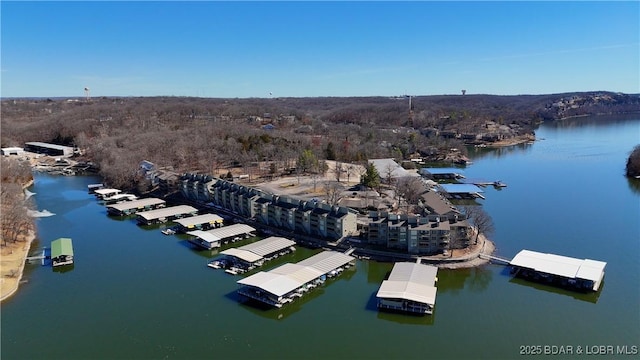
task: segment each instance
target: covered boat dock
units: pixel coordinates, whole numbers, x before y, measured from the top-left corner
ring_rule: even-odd
[[[136,195],[130,194],[117,194],[112,196],[104,198],[103,200],[106,205],[120,203],[128,201],[133,201],[138,199]]]
[[[272,236],[256,242],[236,248],[231,248],[221,252],[226,258],[226,263],[230,264],[230,269],[238,269],[237,273],[251,270],[258,266],[262,266],[265,262],[286,254],[294,250],[295,241],[281,237]]]
[[[178,224],[177,229],[178,232],[184,232],[198,230],[207,230],[220,227],[223,225],[223,218],[215,214],[203,214],[181,219],[174,221]]]
[[[444,192],[447,198],[461,199],[472,198],[485,198],[482,194],[484,191],[479,187],[475,185],[471,184],[440,184],[439,186]]]
[[[376,295],[379,309],[399,311],[422,314],[432,314],[435,304],[437,288],[435,286],[438,267],[417,263],[403,262],[395,264],[388,279],[383,281]]]
[[[539,282],[545,282],[573,288],[579,290],[583,290],[598,291],[601,283],[604,277],[604,270],[606,266],[606,262],[587,259],[579,259],[563,256],[526,250],[522,250],[509,262],[513,270],[516,275]]]
[[[326,278],[337,275],[347,268],[355,264],[355,258],[340,252],[330,251],[324,251],[298,263],[287,263],[267,272],[261,271],[236,282],[242,287],[236,292],[243,296],[278,308],[293,301],[312,289],[324,283]]]
[[[140,211],[147,211],[162,208],[166,206],[166,201],[161,199],[155,198],[145,198],[143,199],[135,200],[123,203],[111,205],[107,206],[108,214],[119,216],[130,215],[136,213]]]
[[[118,189],[110,188],[103,188],[101,189],[97,189],[93,192],[96,196],[98,198],[102,200],[113,196],[121,193],[122,191]]]
[[[55,240],[51,244],[51,254],[52,266],[56,267],[64,265],[73,264],[73,254],[74,256],[72,241],[70,238],[60,238]]]
[[[464,177],[462,169],[454,168],[421,168],[419,172],[422,175],[430,179],[436,180],[445,179],[459,179]]]
[[[198,230],[186,232],[191,236],[190,241],[196,245],[208,250],[220,247],[223,242],[235,241],[252,236],[256,229],[246,224],[234,224],[206,231]]]
[[[137,214],[137,220],[139,224],[144,225],[150,225],[156,223],[160,223],[170,221],[177,219],[197,215],[198,210],[191,206],[187,205],[179,205],[176,206],[141,212]]]

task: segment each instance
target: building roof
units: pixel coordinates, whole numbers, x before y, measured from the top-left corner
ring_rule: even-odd
[[[404,299],[426,304],[435,304],[437,288],[435,286],[437,271],[437,267],[433,266],[416,263],[402,262],[404,263],[396,263],[393,268],[388,280],[383,281],[376,296],[379,298]]]
[[[389,173],[389,170],[391,170],[391,178],[398,178],[410,176],[419,176],[419,174],[415,172],[410,172],[401,167],[401,166],[392,159],[388,158],[389,159],[373,159],[369,160],[369,163],[373,164],[378,172],[381,178],[386,178]]]
[[[41,142],[26,142],[25,145],[42,147],[47,148],[61,150],[73,150],[73,148],[71,147],[60,145],[47,143]]]
[[[596,282],[600,280],[607,262],[585,259],[583,260],[569,257],[526,250],[522,250],[511,260],[510,265],[532,269],[536,271],[560,276],[568,278],[576,278],[590,280]]]
[[[434,191],[428,191],[420,195],[427,207],[433,210],[433,212],[439,215],[443,215],[447,214],[451,212],[459,212],[453,205],[440,194]]]
[[[146,220],[149,220],[170,217],[182,214],[195,213],[198,211],[194,207],[186,205],[180,205],[176,206],[158,209],[141,212],[136,215]]]
[[[199,230],[195,231],[187,232],[187,234],[195,236],[200,238],[205,241],[210,242],[216,242],[226,238],[234,237],[240,235],[249,233],[255,231],[255,228],[245,224],[234,224],[206,231]]]
[[[107,208],[112,208],[121,211],[138,208],[142,208],[153,205],[164,204],[165,200],[160,199],[156,198],[145,198],[141,199],[132,201],[124,203],[111,205],[107,206]]]
[[[56,258],[63,255],[68,255],[72,256],[74,254],[73,252],[72,239],[68,238],[60,238],[51,242],[51,257]]]
[[[209,223],[213,224],[214,223],[223,223],[223,218],[215,214],[203,214],[199,215],[190,217],[182,219],[175,220],[175,222],[186,228],[194,226],[201,224]]]

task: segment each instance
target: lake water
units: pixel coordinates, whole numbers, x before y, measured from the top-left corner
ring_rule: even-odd
[[[512,359],[539,346],[542,353],[570,346],[573,353],[554,358],[582,358],[588,352],[607,353],[599,358],[635,358],[630,355],[614,355],[626,345],[628,354],[640,344],[640,193],[637,185],[623,176],[627,155],[640,140],[640,117],[582,119],[542,125],[536,132],[539,142],[497,150],[479,149],[472,154],[474,163],[465,170],[466,177],[503,181],[509,186],[501,190],[486,188],[483,205],[493,217],[496,229],[492,237],[497,246],[497,254],[511,259],[521,248],[607,262],[605,280],[598,294],[580,294],[511,278],[506,268],[497,264],[462,270],[440,270],[435,315],[418,317],[377,312],[374,295],[393,264],[358,261],[356,268],[302,299],[281,309],[262,310],[239,303],[235,295],[237,278],[205,266],[214,253],[194,250],[180,237],[162,235],[157,227],[141,228],[132,219],[118,220],[106,216],[106,211],[86,190],[89,183],[99,182],[99,178],[37,176],[33,188],[39,211],[45,209],[57,215],[38,219],[39,240],[33,248],[47,246],[58,237],[73,238],[76,265],[64,273],[35,263],[27,266],[24,278],[28,280],[13,297],[2,303],[1,359],[106,359],[291,358],[295,359],[424,358],[463,358]],[[268,265],[266,269],[305,258],[318,251],[303,248]]]

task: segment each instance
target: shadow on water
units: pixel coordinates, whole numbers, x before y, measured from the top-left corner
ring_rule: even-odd
[[[235,291],[225,294],[225,298],[238,303],[238,306],[252,313],[261,317],[273,320],[280,320],[288,317],[301,310],[304,305],[314,299],[315,299],[324,294],[324,287],[317,287],[300,298],[291,303],[285,305],[281,308],[276,308],[255,300],[246,298],[240,295]]]
[[[532,281],[524,279],[518,277],[514,277],[508,282],[515,284],[551,293],[573,297],[574,299],[592,303],[596,304],[605,285],[605,281],[603,280],[597,292],[584,292],[569,290],[564,288],[552,286],[547,284]]]
[[[74,264],[68,264],[70,265],[66,265],[55,267],[52,268],[54,273],[66,273],[74,270]]]
[[[377,307],[377,297],[376,299],[377,290],[371,294],[366,304],[366,311],[377,312],[377,318],[383,320],[404,324],[417,325],[434,325],[435,315],[438,309],[434,310],[434,314],[417,314],[398,311],[386,310],[379,310]]]
[[[638,179],[631,177],[627,177],[627,179],[628,185],[630,190],[637,195],[640,195],[640,179]]]

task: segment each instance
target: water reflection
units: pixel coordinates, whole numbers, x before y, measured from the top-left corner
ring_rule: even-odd
[[[631,121],[638,121],[639,115],[637,114],[629,114],[625,115],[608,115],[588,116],[576,117],[553,121],[545,122],[540,127],[569,129],[574,128],[587,126],[604,127],[609,127],[613,125],[622,124]]]
[[[600,285],[599,291],[595,292],[579,292],[565,289],[541,283],[531,281],[517,277],[513,277],[509,282],[513,284],[524,286],[551,293],[573,297],[574,299],[592,303],[597,303],[600,294],[603,290],[605,283],[604,279]]]
[[[74,270],[75,265],[74,264],[70,264],[68,265],[59,266],[55,267],[52,267],[54,273],[66,273]]]
[[[630,190],[634,193],[638,195],[640,195],[640,179],[633,178],[631,177],[627,177],[627,182]]]

